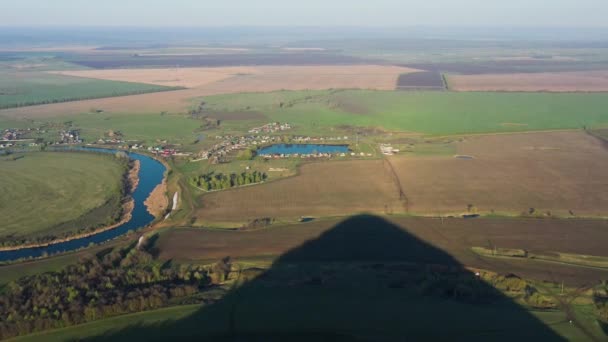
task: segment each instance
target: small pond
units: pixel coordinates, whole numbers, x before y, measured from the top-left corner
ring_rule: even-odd
[[[312,144],[276,144],[269,146],[265,147],[258,150],[258,155],[272,155],[281,154],[286,155],[301,154],[314,154],[327,153],[331,154],[340,153],[345,153],[349,152],[348,145],[334,145]]]

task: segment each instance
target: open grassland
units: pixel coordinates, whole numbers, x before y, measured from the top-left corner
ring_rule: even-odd
[[[274,91],[282,89],[294,90],[307,89],[352,88],[388,90],[394,89],[398,75],[414,72],[418,70],[402,67],[374,65],[354,65],[350,66],[336,65],[334,66],[261,66],[239,67],[199,68],[137,69],[78,70],[55,72],[64,75],[110,80],[155,84],[167,86],[181,86],[191,88],[199,88],[205,93],[229,93]]]
[[[459,91],[497,91],[520,92],[603,92],[608,91],[608,71],[586,71],[584,72],[566,72],[544,73],[520,73],[498,74],[460,75],[448,75],[448,82],[450,90]]]
[[[73,128],[80,129],[81,137],[88,142],[94,142],[100,138],[106,138],[109,130],[120,131],[127,139],[137,141],[144,141],[150,144],[154,144],[167,139],[175,143],[191,144],[201,132],[198,130],[203,122],[180,115],[166,115],[161,113],[144,115],[132,114],[99,113],[85,113],[79,115],[57,118],[54,122],[59,122],[70,121]]]
[[[92,108],[101,109],[107,112],[122,113],[158,113],[162,111],[175,112],[185,112],[192,104],[191,99],[204,96],[245,92],[257,92],[276,91],[284,89],[292,90],[313,89],[348,88],[374,89],[389,90],[394,89],[400,74],[405,74],[417,70],[402,67],[364,65],[360,66],[275,66],[216,68],[174,69],[114,70],[100,70],[62,71],[65,75],[70,74],[120,80],[128,80],[132,82],[149,82],[168,85],[184,85],[194,88],[155,94],[148,94],[47,105],[25,109],[21,108],[0,111],[0,116],[9,116],[19,118],[45,118],[62,115],[70,115],[88,112]]]
[[[115,216],[120,207],[122,192],[122,177],[125,170],[118,162],[113,161],[111,156],[104,156],[80,153],[43,152],[26,154],[22,159],[10,160],[6,157],[0,159],[0,163],[3,175],[0,179],[0,216],[3,220],[0,224],[0,241],[16,241],[46,236],[57,236],[63,233],[76,231],[82,228],[94,227],[106,224]]]
[[[343,215],[362,212],[374,212],[381,213],[395,211],[403,211],[403,204],[399,198],[399,192],[389,171],[384,165],[383,161],[372,160],[368,161],[344,161],[328,163],[315,163],[303,165],[297,176],[260,185],[208,194],[199,198],[199,209],[196,213],[197,222],[222,222],[243,223],[257,218],[268,217],[296,219],[302,216],[322,216]]]
[[[346,90],[318,93],[304,92],[284,92],[261,94],[222,95],[204,98],[210,108],[221,109],[229,111],[242,110],[247,107],[251,110],[262,112],[274,120],[289,122],[301,128],[313,131],[321,127],[340,125],[352,125],[372,127],[382,127],[389,130],[410,131],[432,134],[457,134],[562,129],[608,124],[608,98],[603,94],[485,93],[415,92]]]
[[[553,263],[530,259],[482,257],[472,252],[472,247],[525,249],[537,253],[549,251],[558,251],[563,253],[608,256],[604,241],[608,238],[608,225],[606,221],[598,220],[504,219],[493,218],[476,220],[399,217],[384,217],[405,232],[440,249],[454,258],[463,265],[490,270],[504,274],[513,273],[526,278],[559,282],[564,281],[572,286],[592,285],[608,277],[608,270]],[[255,231],[232,231],[189,228],[169,230],[161,233],[157,244],[160,258],[190,262],[204,260],[217,260],[228,255],[241,260],[257,260],[264,258],[271,260],[309,240],[316,238],[340,223],[342,219],[327,219],[307,223],[277,226]]]
[[[242,294],[247,298],[238,303],[238,309],[231,313],[226,302],[219,307],[200,305],[180,306],[105,319],[77,326],[19,337],[9,341],[60,341],[84,339],[122,341],[138,339],[159,341],[170,335],[175,339],[209,331],[213,340],[231,340],[233,335],[258,338],[264,336],[263,341],[306,341],[315,340],[348,341],[359,340],[352,336],[364,336],[368,339],[375,340],[390,336],[389,340],[396,340],[405,335],[422,341],[430,336],[439,339],[447,333],[452,337],[489,336],[495,340],[514,335],[513,330],[502,330],[492,321],[501,320],[516,324],[526,337],[535,334],[528,331],[544,326],[556,336],[570,340],[584,340],[589,338],[576,327],[569,323],[566,314],[561,311],[526,310],[522,308],[514,308],[512,304],[504,301],[494,304],[492,308],[477,307],[467,303],[435,298],[427,298],[392,289],[379,291],[368,284],[354,290],[346,291],[309,285],[283,286],[257,285]],[[229,326],[231,320],[239,323],[235,328]],[[442,329],[436,330],[437,322],[441,323]],[[487,333],[488,324],[494,329]],[[299,291],[298,296],[294,296],[294,291]],[[230,334],[231,338],[222,338]],[[375,319],[369,319],[373,314]]]
[[[599,140],[582,132],[548,132],[504,135],[474,136],[456,144],[457,154],[468,156],[473,159],[462,159],[451,156],[398,156],[390,159],[395,169],[408,200],[411,213],[438,215],[469,213],[498,214],[571,217],[576,216],[606,216],[608,203],[608,178],[604,172],[608,166],[608,152]]]
[[[97,336],[112,331],[116,331],[135,325],[155,324],[182,319],[200,309],[200,305],[185,305],[132,314],[119,316],[71,327],[23,336],[11,339],[10,341],[38,341],[42,340],[50,342],[55,341],[59,342],[71,340],[80,340]],[[153,336],[140,336],[140,338],[153,338]]]
[[[478,93],[375,91],[357,90],[335,91],[286,91],[267,93],[250,93],[201,97],[200,89],[188,89],[154,94],[148,94],[99,100],[91,100],[6,110],[0,111],[0,116],[16,120],[25,118],[44,120],[61,117],[65,119],[75,114],[86,113],[95,108],[111,114],[125,114],[142,115],[152,121],[163,111],[184,113],[188,109],[205,100],[207,111],[238,113],[242,112],[261,113],[270,120],[290,123],[297,127],[299,133],[312,134],[324,128],[341,125],[381,127],[387,130],[408,131],[439,135],[565,129],[608,126],[608,97],[600,93],[588,94],[565,93],[561,94],[537,93]]]
[[[9,71],[1,73],[0,82],[0,108],[22,107],[27,106],[89,99],[138,94],[171,90],[172,88],[162,86],[146,84],[100,80],[89,78],[75,77],[37,72],[30,72]]]

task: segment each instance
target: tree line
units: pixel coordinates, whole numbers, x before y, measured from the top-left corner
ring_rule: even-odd
[[[12,337],[49,329],[60,328],[118,315],[160,308],[175,302],[176,299],[188,297],[211,285],[224,281],[230,272],[232,266],[228,258],[209,266],[173,266],[153,260],[153,256],[149,252],[134,247],[103,252],[84,259],[59,271],[24,277],[19,280],[8,283],[3,289],[0,299],[0,340]]]
[[[257,171],[252,172],[232,173],[228,174],[211,172],[198,176],[193,177],[191,181],[195,185],[207,191],[212,191],[228,189],[234,187],[259,183],[265,181],[268,177],[266,173]]]

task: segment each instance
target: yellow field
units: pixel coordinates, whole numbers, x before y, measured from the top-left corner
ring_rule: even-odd
[[[153,69],[114,69],[53,71],[52,73],[64,75],[108,80],[142,83],[154,84],[166,86],[179,86],[191,88],[204,86],[215,82],[241,74],[254,74],[259,72],[256,69],[247,67],[226,67],[222,68],[175,68]]]
[[[448,80],[450,90],[459,91],[513,91],[536,92],[542,91],[555,92],[601,92],[608,91],[608,71],[589,71],[587,72],[571,72],[500,74],[468,75],[449,75]]]
[[[251,92],[265,92],[285,89],[290,90],[344,88],[352,88],[386,90],[394,90],[399,74],[418,71],[403,67],[368,65],[349,65],[347,66],[272,66],[250,67],[159,69],[126,69],[61,71],[61,74],[75,76],[176,86],[186,86],[190,89],[158,93],[89,100],[0,110],[0,116],[24,118],[39,118],[77,114],[87,112],[94,108],[102,109],[106,112],[116,112],[145,113],[166,111],[173,112],[186,110],[191,104],[189,100],[196,97],[228,93]]]

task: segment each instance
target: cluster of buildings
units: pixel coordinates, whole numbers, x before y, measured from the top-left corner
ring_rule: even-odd
[[[300,136],[294,136],[291,140],[295,142],[308,142],[329,141],[340,141],[347,140],[350,138],[347,136],[339,137],[320,137]]]
[[[387,155],[393,155],[396,153],[400,152],[400,150],[398,149],[393,148],[390,144],[381,144],[380,147],[382,154]]]
[[[330,158],[335,155],[335,156],[344,157],[348,156],[355,157],[371,157],[372,155],[371,153],[367,153],[361,152],[358,153],[352,152],[348,153],[319,153],[301,154],[297,153],[289,154],[268,154],[262,155],[263,158],[268,160],[271,159],[296,158],[306,159],[313,158]]]
[[[207,150],[201,151],[198,156],[199,160],[203,160],[215,158],[223,158],[230,152],[245,149],[249,147],[265,144],[277,143],[281,142],[281,137],[252,135],[248,136],[236,136],[226,135],[224,136],[216,136],[216,140],[222,140]]]
[[[23,134],[24,133],[20,130],[16,129],[5,129],[2,133],[2,139],[0,140],[7,141],[19,140]]]
[[[61,144],[79,144],[83,142],[83,141],[80,137],[79,132],[76,130],[69,130],[65,131],[61,131],[59,134],[59,139],[58,143]]]
[[[274,123],[269,123],[260,127],[253,128],[248,131],[248,132],[252,134],[269,133],[273,133],[281,131],[289,130],[293,127],[288,123],[272,122]]]

